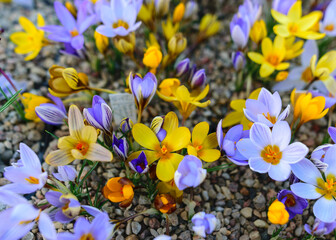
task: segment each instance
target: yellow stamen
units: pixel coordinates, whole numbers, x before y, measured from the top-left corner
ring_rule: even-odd
[[[333,31],[335,27],[334,24],[329,24],[325,26],[325,30],[328,31]]]
[[[39,179],[36,178],[32,176],[28,177],[30,178],[25,178],[25,180],[31,184],[39,184]]]
[[[80,238],[79,240],[95,240],[95,239],[92,235],[91,233],[86,233],[88,234],[83,234]]]
[[[114,28],[123,27],[127,30],[129,27],[128,23],[127,23],[122,20],[118,20],[117,22],[113,23],[112,27]]]
[[[168,150],[166,146],[164,144],[161,148],[161,150],[162,154],[166,154]]]
[[[73,29],[75,30],[70,31],[71,36],[74,37],[79,35],[79,31],[78,33],[77,29]]]
[[[298,24],[294,23],[292,23],[288,25],[288,30],[292,33],[296,33],[299,29],[299,28]]]
[[[269,145],[264,148],[264,149],[261,153],[261,158],[262,156],[263,160],[274,165],[277,165],[280,161],[282,157],[282,152],[280,150],[278,146],[274,145],[273,146]]]
[[[326,180],[325,182],[322,178],[318,178],[317,180],[317,184],[318,186],[316,189],[317,192],[323,195],[324,195],[325,198],[330,200],[331,199],[336,197],[336,179],[334,175],[333,174],[329,174],[326,178]]]
[[[272,54],[270,54],[266,59],[271,65],[276,66],[279,64],[280,64],[281,61],[278,55]]]
[[[263,115],[263,116],[273,124],[275,124],[277,120],[275,116],[270,116],[270,115],[269,111],[266,116],[264,112]]]
[[[161,200],[164,205],[166,205],[170,202],[166,199],[168,198],[162,197],[161,196]]]
[[[80,151],[82,155],[85,155],[87,152],[89,148],[89,144],[88,144],[84,142],[78,142],[75,147],[76,149]]]

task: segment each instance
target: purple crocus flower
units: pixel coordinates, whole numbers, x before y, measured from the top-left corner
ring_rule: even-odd
[[[79,8],[77,14],[77,21],[63,4],[58,1],[54,1],[54,6],[56,14],[59,20],[63,26],[53,25],[48,25],[40,28],[50,33],[48,36],[49,39],[57,42],[70,43],[73,48],[77,50],[83,49],[84,45],[84,38],[83,34],[87,29],[91,25],[95,22],[96,15],[87,16],[86,10],[84,4]]]
[[[239,8],[238,13],[239,17],[245,17],[248,19],[249,23],[249,27],[251,28],[257,19],[260,17],[262,10],[260,3],[257,2],[259,1],[251,0],[245,0],[243,4],[239,6]]]
[[[230,24],[230,28],[231,36],[233,41],[238,47],[240,49],[244,48],[247,44],[249,37],[250,28],[249,21],[246,17],[239,17],[238,14],[235,14]]]
[[[104,240],[111,239],[112,235],[112,232],[114,228],[114,225],[110,224],[108,215],[106,213],[102,213],[98,215],[97,215],[91,223],[83,217],[79,217],[76,222],[74,226],[74,233],[64,232],[58,234],[57,239],[60,240],[65,240],[63,239],[72,240],[85,239]]]
[[[336,143],[336,127],[329,127],[328,130],[328,132],[330,136],[334,143]]]
[[[122,120],[120,124],[120,131],[124,134],[128,133],[132,128],[133,127],[133,123],[131,119],[129,118],[126,118],[122,119]]]
[[[273,0],[272,7],[272,9],[285,15],[287,15],[289,10],[296,1],[297,0]]]
[[[235,51],[237,52],[232,53],[232,63],[236,71],[239,71],[243,69],[246,64],[246,59],[244,54],[240,51]]]
[[[246,108],[244,108],[244,113],[246,118],[252,122],[260,122],[265,124],[271,128],[275,123],[279,121],[283,121],[288,115],[290,111],[290,105],[288,105],[284,111],[280,114],[282,107],[282,102],[278,91],[273,94],[266,89],[262,88],[259,95],[257,100],[253,99],[246,99]]]
[[[123,160],[125,161],[127,159],[128,155],[128,144],[125,138],[122,138],[118,139],[113,133],[113,140],[112,144],[114,152]]]
[[[96,95],[93,97],[92,104],[92,108],[86,108],[83,110],[83,114],[85,118],[89,123],[91,125],[98,129],[99,129],[107,133],[111,133],[112,131],[112,111],[110,107],[108,105],[100,96]]]
[[[45,197],[49,203],[58,208],[51,213],[56,215],[54,215],[55,222],[56,221],[63,223],[67,223],[71,221],[76,217],[79,215],[80,210],[81,206],[76,197],[70,193],[63,194],[62,192],[54,191],[50,191],[45,194]]]
[[[291,172],[291,165],[298,162],[304,158],[308,152],[308,148],[304,144],[297,142],[290,144],[291,134],[291,130],[287,122],[281,121],[274,124],[272,130],[266,125],[262,123],[254,123],[250,130],[250,138],[241,139],[236,145],[239,152],[248,159],[249,166],[254,171],[261,173],[268,173],[271,178],[277,181],[283,181],[287,180]]]
[[[290,217],[288,218],[290,219],[294,218],[297,214],[302,214],[304,210],[305,209],[306,209],[308,205],[308,201],[295,195],[292,191],[284,189],[278,193],[277,198],[280,201],[285,205],[286,209],[289,214]]]
[[[0,188],[2,190],[9,190],[15,192],[15,193],[26,194],[34,192],[37,190],[42,188],[45,184],[47,180],[47,172],[42,172],[40,160],[33,150],[31,150],[25,143],[20,143],[19,148],[20,146],[20,154],[21,158],[18,164],[13,164],[13,166],[7,167],[5,168],[4,177],[13,183],[5,185]]]
[[[132,170],[138,173],[143,174],[147,172],[149,168],[149,167],[148,163],[147,158],[144,152],[142,151],[137,158],[134,159],[129,162],[129,165]]]
[[[179,190],[183,190],[189,187],[194,187],[194,188],[200,185],[204,180],[206,176],[207,172],[206,170],[202,168],[202,163],[200,159],[199,160],[196,156],[190,155],[186,155],[183,159],[178,166],[174,176],[174,181],[176,185]]]
[[[307,230],[305,231],[311,235],[327,235],[331,233],[336,227],[336,220],[335,222],[327,223],[323,222],[317,218],[316,218],[312,227],[311,227],[307,224],[304,225],[304,229]]]
[[[188,58],[184,59],[177,64],[176,69],[176,76],[179,77],[183,76],[184,74],[188,73],[190,66],[190,60],[191,59]]]
[[[95,15],[96,17],[94,24],[95,23],[99,23],[101,20],[100,15],[101,17],[101,9],[107,6],[107,7],[109,6],[109,2],[105,0],[99,0],[95,1],[87,0],[75,0],[74,3],[77,9],[79,9],[82,7],[84,7],[89,15]]]
[[[58,173],[53,173],[53,176],[60,181],[66,182],[70,181],[74,181],[78,174],[76,170],[73,166],[67,165],[63,166],[58,166]]]
[[[66,55],[80,59],[84,59],[86,57],[80,52],[82,51],[78,51],[70,45],[72,44],[67,42],[62,44],[64,44],[64,49],[62,49],[61,48],[60,53]]]
[[[67,119],[67,113],[64,105],[61,99],[52,95],[48,92],[48,97],[55,103],[46,103],[42,104],[35,108],[35,111],[38,117],[44,122],[48,124],[55,125],[61,125],[64,123],[64,119]]]
[[[197,5],[196,1],[191,0],[186,3],[185,10],[183,17],[183,19],[191,19],[197,14],[198,8],[198,3]]]
[[[137,12],[137,5],[134,1],[120,0],[111,0],[111,4],[110,7],[104,6],[101,10],[101,19],[104,25],[101,25],[95,30],[99,33],[107,37],[126,36],[140,27],[141,22],[136,22]]]
[[[204,238],[206,237],[206,234],[210,234],[215,230],[217,223],[217,221],[216,217],[212,214],[207,214],[204,212],[199,212],[193,216],[191,220],[192,220],[193,227],[192,228],[195,233],[200,236]]]
[[[151,123],[151,128],[155,133],[159,141],[162,142],[165,137],[166,137],[167,133],[167,132],[164,128],[163,130],[164,118],[166,117],[162,116],[158,116],[154,118],[153,119]]]
[[[197,71],[196,72],[193,76],[191,80],[191,87],[192,89],[203,88],[205,86],[207,78],[205,72],[205,70],[203,69],[201,69]]]
[[[249,130],[243,130],[243,125],[237,125],[229,129],[224,138],[222,128],[222,120],[218,123],[217,128],[217,138],[220,149],[225,151],[229,160],[238,165],[248,165],[248,161],[247,158],[242,155],[238,150],[236,146],[237,142],[244,138],[249,138]]]

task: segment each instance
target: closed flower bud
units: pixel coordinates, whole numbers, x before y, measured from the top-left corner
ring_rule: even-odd
[[[247,44],[249,36],[250,27],[248,19],[241,16],[238,16],[238,14],[235,14],[230,24],[230,29],[231,37],[233,41],[240,49],[244,48]]]
[[[112,202],[120,202],[119,206],[121,207],[125,207],[129,206],[132,202],[134,196],[134,192],[133,187],[134,189],[134,184],[128,179],[124,177],[116,177],[109,179],[103,189],[103,193],[104,197],[108,199]]]
[[[181,21],[184,15],[185,11],[185,6],[183,2],[182,2],[178,4],[174,10],[173,15],[173,23],[176,23]]]
[[[200,27],[199,32],[200,30],[201,37],[204,39],[214,35],[220,30],[220,23],[217,19],[217,16],[209,14],[206,14],[201,20]]]
[[[158,116],[154,118],[151,123],[151,128],[155,133],[160,142],[166,137],[167,131],[162,128],[164,121],[164,117]]]
[[[185,50],[187,44],[187,40],[183,35],[182,33],[177,33],[169,40],[168,45],[169,54],[176,56],[180,54],[181,52]]]
[[[125,161],[127,159],[128,153],[128,144],[125,138],[122,138],[118,139],[113,133],[113,143],[112,141],[113,150],[119,157],[121,159]]]
[[[154,201],[154,207],[162,213],[170,214],[176,210],[176,202],[174,198],[171,195],[167,194],[157,194],[157,195]]]
[[[127,55],[132,55],[134,50],[135,45],[135,41],[136,41],[134,32],[122,38],[113,38],[113,42],[115,46],[118,50],[119,51]]]
[[[194,15],[196,15],[198,8],[198,6],[196,2],[192,0],[190,1],[188,1],[185,8],[185,12],[183,18],[187,20],[192,19]]]
[[[197,71],[193,76],[191,82],[191,87],[192,89],[203,88],[205,86],[207,78],[206,77],[205,70],[203,69],[201,69]]]
[[[217,223],[216,217],[212,214],[207,214],[204,212],[199,212],[193,216],[191,220],[193,224],[192,230],[199,236],[203,237],[204,239],[206,236],[206,234],[210,234],[215,230]]]
[[[282,225],[287,223],[289,219],[289,213],[287,212],[284,204],[276,199],[271,205],[268,210],[268,213],[267,213],[269,221],[274,224],[280,224]]]
[[[131,119],[129,118],[125,118],[121,121],[120,126],[120,131],[124,134],[128,133],[132,128],[133,127],[133,123]]]
[[[158,67],[162,60],[162,54],[160,50],[155,46],[150,46],[146,51],[143,58],[143,64],[148,67],[152,69],[156,69]]]
[[[266,36],[267,38],[267,32],[266,25],[263,19],[260,20],[255,22],[252,27],[250,31],[250,36],[251,40],[257,44],[259,44]]]
[[[137,158],[133,159],[134,160],[129,161],[129,165],[132,170],[138,173],[142,174],[146,173],[149,169],[147,158],[144,152],[142,151]]]
[[[154,2],[156,15],[159,17],[161,17],[167,14],[169,10],[169,8],[170,0],[155,0]]]
[[[183,60],[178,63],[176,67],[176,76],[179,77],[180,77],[185,74],[188,73],[190,66],[190,62],[189,58],[187,58]]]
[[[162,29],[165,37],[168,42],[178,31],[179,27],[179,23],[173,24],[173,23],[170,17],[165,21],[166,22],[162,21]]]
[[[96,31],[95,30],[94,37],[95,41],[97,49],[98,49],[100,53],[104,54],[106,51],[109,44],[109,41],[107,37],[101,34]]]
[[[246,59],[244,53],[240,52],[242,51],[237,51],[232,54],[232,62],[234,67],[236,71],[240,71],[241,70],[245,67],[246,63]]]

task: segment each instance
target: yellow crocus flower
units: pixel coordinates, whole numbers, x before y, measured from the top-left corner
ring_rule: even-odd
[[[15,32],[10,35],[10,40],[18,46],[13,50],[18,54],[29,54],[25,58],[25,62],[34,59],[39,53],[43,47],[49,44],[48,40],[44,36],[44,31],[35,27],[33,23],[22,15],[19,19],[20,24],[24,30],[24,32]],[[37,26],[42,28],[45,24],[44,20],[41,14],[37,14]]]
[[[160,194],[168,194],[172,196],[177,202],[181,202],[182,201],[183,191],[179,190],[176,185],[173,178],[173,180],[172,180],[168,182],[159,182],[157,186],[158,192]]]
[[[148,67],[152,69],[156,69],[158,67],[162,60],[162,54],[160,50],[156,46],[152,46],[148,48],[144,54],[143,60],[143,64]]]
[[[183,2],[179,3],[175,8],[173,14],[173,22],[174,24],[181,21],[184,15],[185,10],[185,6]]]
[[[304,41],[302,40],[295,42],[295,37],[290,37],[285,39],[285,45],[286,51],[285,60],[289,60],[295,58],[303,53],[304,49],[303,50]]]
[[[22,96],[22,103],[24,107],[25,114],[25,118],[29,120],[33,120],[34,122],[38,122],[41,120],[37,115],[35,112],[35,108],[44,103],[47,103],[51,101],[47,98],[30,93],[23,93]]]
[[[168,19],[164,22],[163,20],[162,23],[162,29],[165,37],[168,42],[178,31],[179,29],[179,23],[173,24],[173,22],[169,16]]]
[[[217,149],[215,149],[218,145],[216,134],[215,132],[208,135],[209,129],[209,124],[206,122],[199,122],[194,128],[192,132],[192,140],[187,149],[189,155],[193,155],[198,157],[204,161],[207,162],[211,162],[215,161],[219,159],[221,155],[220,151]]]
[[[280,225],[286,224],[289,220],[289,214],[286,209],[284,204],[276,199],[270,206],[267,213],[269,221],[273,224],[282,224]]]
[[[109,41],[107,37],[101,34],[96,31],[94,33],[94,37],[97,49],[98,49],[100,53],[105,54],[106,51],[109,44]]]
[[[285,42],[284,38],[280,37],[281,36],[276,36],[273,44],[270,38],[263,38],[261,46],[262,54],[255,52],[249,52],[248,55],[251,60],[261,65],[259,72],[261,77],[267,77],[271,75],[275,70],[281,71],[289,68],[290,64],[285,62],[283,62],[285,58],[286,54]]]
[[[260,20],[255,22],[252,27],[250,31],[250,35],[251,40],[257,44],[258,44],[267,36],[267,32],[266,25],[263,19]]]
[[[210,37],[214,35],[219,32],[221,25],[219,21],[217,19],[217,15],[207,14],[201,19],[199,30],[201,39],[205,39]]]
[[[312,30],[315,24],[320,20],[322,16],[322,12],[318,11],[314,11],[302,17],[302,1],[296,1],[289,10],[287,15],[285,15],[272,9],[271,12],[272,15],[275,20],[280,23],[273,28],[274,32],[278,35],[285,38],[293,36],[305,39],[321,39],[326,35],[323,33],[319,33]]]

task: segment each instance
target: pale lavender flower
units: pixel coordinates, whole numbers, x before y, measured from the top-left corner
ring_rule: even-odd
[[[52,95],[48,92],[48,97],[55,103],[44,103],[35,108],[35,112],[38,117],[44,122],[48,124],[55,125],[61,125],[64,123],[64,119],[67,119],[67,113],[64,105],[61,99]]]
[[[128,144],[125,138],[122,138],[118,139],[113,133],[113,140],[112,144],[114,153],[116,153],[120,158],[121,159],[125,161],[127,159],[128,155]]]
[[[174,181],[176,185],[179,190],[183,190],[189,187],[194,187],[194,188],[198,186],[203,182],[205,178],[207,173],[206,169],[202,169],[202,161],[195,156],[191,155],[186,155],[183,159],[179,164],[174,176]]]
[[[64,166],[58,166],[58,173],[53,173],[53,176],[60,181],[66,182],[70,181],[74,181],[78,174],[74,166],[66,165]]]
[[[110,224],[108,215],[106,213],[102,213],[98,215],[97,215],[91,223],[83,217],[79,217],[76,222],[74,226],[74,233],[64,232],[58,234],[57,239],[60,240],[65,240],[63,239],[71,240],[86,239],[90,237],[95,240],[106,240],[111,239],[112,235],[112,232],[114,228],[114,225]]]
[[[233,42],[237,45],[239,49],[240,49],[244,48],[247,44],[249,37],[250,28],[249,21],[246,17],[239,17],[237,13],[233,18],[230,24],[230,31]]]
[[[289,10],[296,1],[297,0],[273,0],[272,7],[272,9],[285,15],[287,15]]]
[[[249,166],[254,171],[261,173],[267,173],[273,179],[277,181],[284,181],[289,178],[292,164],[296,163],[303,159],[308,152],[308,148],[304,144],[297,142],[290,144],[291,135],[291,131],[288,123],[284,121],[281,121],[274,124],[272,130],[266,125],[262,123],[254,123],[250,130],[250,139],[245,138],[240,140],[236,145],[239,152],[248,159]]]
[[[327,8],[323,17],[323,19],[320,23],[320,32],[325,33],[326,33],[327,36],[335,37],[336,35],[336,20],[335,16],[336,12],[336,0],[334,0],[330,2]]]
[[[95,30],[99,33],[107,37],[126,36],[140,27],[141,22],[136,22],[137,12],[137,5],[133,1],[121,0],[111,0],[110,8],[105,6],[101,10],[101,19],[104,25],[97,26],[99,27]]]
[[[95,22],[93,23],[97,23],[101,22],[101,17],[100,19],[101,13],[101,9],[107,6],[109,6],[109,2],[106,0],[99,0],[94,3],[90,0],[75,0],[74,3],[77,9],[84,8],[89,15],[95,15],[96,17]]]
[[[62,49],[61,48],[60,53],[66,55],[80,59],[84,59],[85,57],[81,51],[77,51],[76,49],[71,46],[71,43],[63,43],[64,47],[64,49]]]
[[[0,188],[2,190],[9,190],[15,192],[15,193],[26,194],[34,192],[37,190],[42,188],[45,184],[47,180],[47,172],[42,172],[40,160],[33,150],[29,148],[26,144],[20,142],[20,154],[21,160],[20,158],[19,164],[8,167],[5,168],[4,177],[13,183],[5,185]]]
[[[70,43],[73,48],[77,50],[83,49],[84,45],[84,38],[83,34],[95,21],[96,16],[94,15],[88,16],[84,4],[79,8],[77,14],[77,21],[63,4],[58,1],[54,1],[54,6],[56,14],[59,20],[63,26],[55,25],[48,25],[40,28],[50,33],[48,36],[49,39],[57,42]]]
[[[205,72],[205,70],[203,69],[201,69],[197,71],[196,72],[193,76],[191,80],[191,88],[194,89],[199,88],[203,88],[205,86],[207,78]]]
[[[71,221],[76,217],[79,215],[81,206],[76,197],[70,193],[65,194],[61,192],[55,191],[50,191],[45,194],[45,197],[50,204],[56,207],[57,208],[50,213],[54,216],[54,220],[63,223],[67,223]]]
[[[324,162],[325,155],[328,150],[331,146],[334,146],[331,144],[325,144],[320,146],[319,146],[315,149],[313,151],[311,155],[311,159],[314,164],[320,171],[325,172],[328,166],[328,164]]]
[[[330,136],[334,143],[336,143],[336,127],[329,127],[328,130],[328,132]]]
[[[329,223],[322,222],[322,221],[317,218],[316,218],[312,227],[311,227],[307,224],[304,225],[304,229],[307,230],[305,231],[311,235],[319,235],[319,236],[323,235],[327,235],[331,233],[336,227],[336,221]]]
[[[245,0],[243,4],[239,6],[239,8],[238,13],[239,17],[247,18],[249,22],[249,27],[251,28],[257,19],[260,17],[262,10],[260,3],[257,2],[259,1],[249,0]]]
[[[236,71],[238,71],[242,70],[245,66],[246,64],[246,60],[245,55],[240,51],[236,51],[238,52],[233,52],[232,55],[232,62],[234,67]]]
[[[14,90],[12,86],[8,81],[2,74],[0,77],[0,86],[1,88],[7,96],[8,97],[12,96],[13,93],[14,95],[16,91]],[[10,79],[16,88],[18,90],[22,90],[21,93],[25,90],[26,90],[27,84],[27,82],[26,81],[22,81],[18,82],[13,79],[11,75],[12,74],[7,73],[6,74]],[[4,97],[0,92],[0,100],[1,100],[5,99],[5,95]]]
[[[160,235],[156,237],[152,240],[171,240],[172,238],[170,236],[164,235]]]
[[[183,17],[183,19],[192,19],[197,13],[198,9],[198,5],[195,0],[191,0],[187,2],[185,6],[185,11]]]
[[[302,214],[304,210],[305,209],[306,209],[308,205],[308,201],[295,195],[292,191],[285,189],[283,189],[278,193],[277,198],[280,201],[285,205],[286,209],[289,214],[289,219],[295,218],[294,217],[298,214]]]
[[[85,108],[83,111],[83,115],[90,125],[107,133],[111,133],[112,131],[112,111],[108,104],[100,97],[100,96],[96,95],[93,97],[92,104],[92,108]]]
[[[133,159],[134,160],[129,161],[129,165],[132,170],[138,173],[143,174],[147,172],[149,168],[149,167],[148,163],[147,158],[144,152],[142,151],[137,158]]]
[[[172,0],[154,0],[155,11],[157,16],[160,17],[164,16],[165,15],[169,12],[169,8],[170,2]]]
[[[190,60],[191,59],[187,58],[185,59],[184,59],[177,64],[176,69],[176,76],[179,77],[180,77],[188,73],[190,68]]]
[[[206,234],[211,234],[215,229],[217,224],[217,220],[215,216],[212,214],[207,214],[204,212],[199,212],[193,216],[191,220],[192,220],[193,226],[192,228],[195,233],[200,236],[204,238],[206,237]]]
[[[278,92],[273,93],[273,94],[263,87],[259,95],[257,100],[253,99],[246,99],[246,108],[244,108],[244,113],[247,119],[254,123],[257,122],[263,123],[270,127],[272,127],[275,123],[279,121],[283,121],[288,115],[290,111],[290,105],[288,105],[284,111],[280,114],[282,107],[282,102],[280,96]]]

